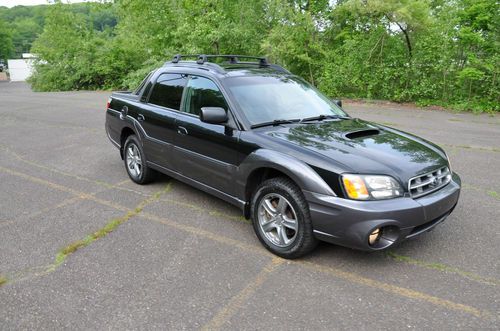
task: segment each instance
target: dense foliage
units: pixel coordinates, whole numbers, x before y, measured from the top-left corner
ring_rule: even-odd
[[[0,7],[0,59],[15,58],[20,58],[22,53],[29,53],[33,42],[43,30],[44,19],[47,6],[35,6],[29,7],[21,6],[17,6],[10,9],[4,7]]]
[[[263,54],[313,83],[330,96],[414,101],[423,104],[435,104],[476,111],[499,111],[500,90],[499,86],[500,8],[498,0],[201,0],[117,0],[102,3],[48,6],[43,32],[34,43],[32,51],[41,57],[32,80],[35,90],[48,90],[117,88],[134,86],[149,71],[177,53],[246,54]]]

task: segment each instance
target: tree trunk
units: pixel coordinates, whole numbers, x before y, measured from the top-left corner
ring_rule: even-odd
[[[411,41],[409,36],[408,29],[403,28],[397,21],[396,23],[400,29],[403,33],[404,34],[407,47],[409,59],[411,60],[412,58],[412,48]]]

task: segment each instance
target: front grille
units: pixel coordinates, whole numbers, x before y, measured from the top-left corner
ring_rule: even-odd
[[[428,173],[414,177],[409,180],[409,187],[408,187],[411,197],[416,198],[427,194],[437,190],[449,183],[451,179],[451,174],[448,167],[445,166]]]

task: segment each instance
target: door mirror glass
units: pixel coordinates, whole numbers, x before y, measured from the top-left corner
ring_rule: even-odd
[[[228,119],[227,113],[225,109],[220,107],[202,107],[201,109],[200,116],[200,120],[207,123],[216,124],[222,124],[227,123]]]

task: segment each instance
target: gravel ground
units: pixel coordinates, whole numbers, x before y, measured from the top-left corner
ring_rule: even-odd
[[[433,231],[385,252],[366,253],[322,243],[314,253],[300,260],[288,261],[272,256],[260,246],[250,225],[235,207],[165,176],[149,186],[137,186],[129,180],[117,150],[107,139],[104,129],[104,109],[109,92],[33,93],[24,83],[0,83],[0,282],[6,281],[0,288],[0,329],[207,329],[268,329],[283,330],[306,329],[409,329],[498,330],[500,326],[500,117],[425,110],[391,104],[347,103],[344,108],[353,116],[377,122],[419,135],[444,147],[451,158],[453,169],[461,175],[464,185],[460,202],[452,215]],[[113,226],[113,232],[98,231]]]

